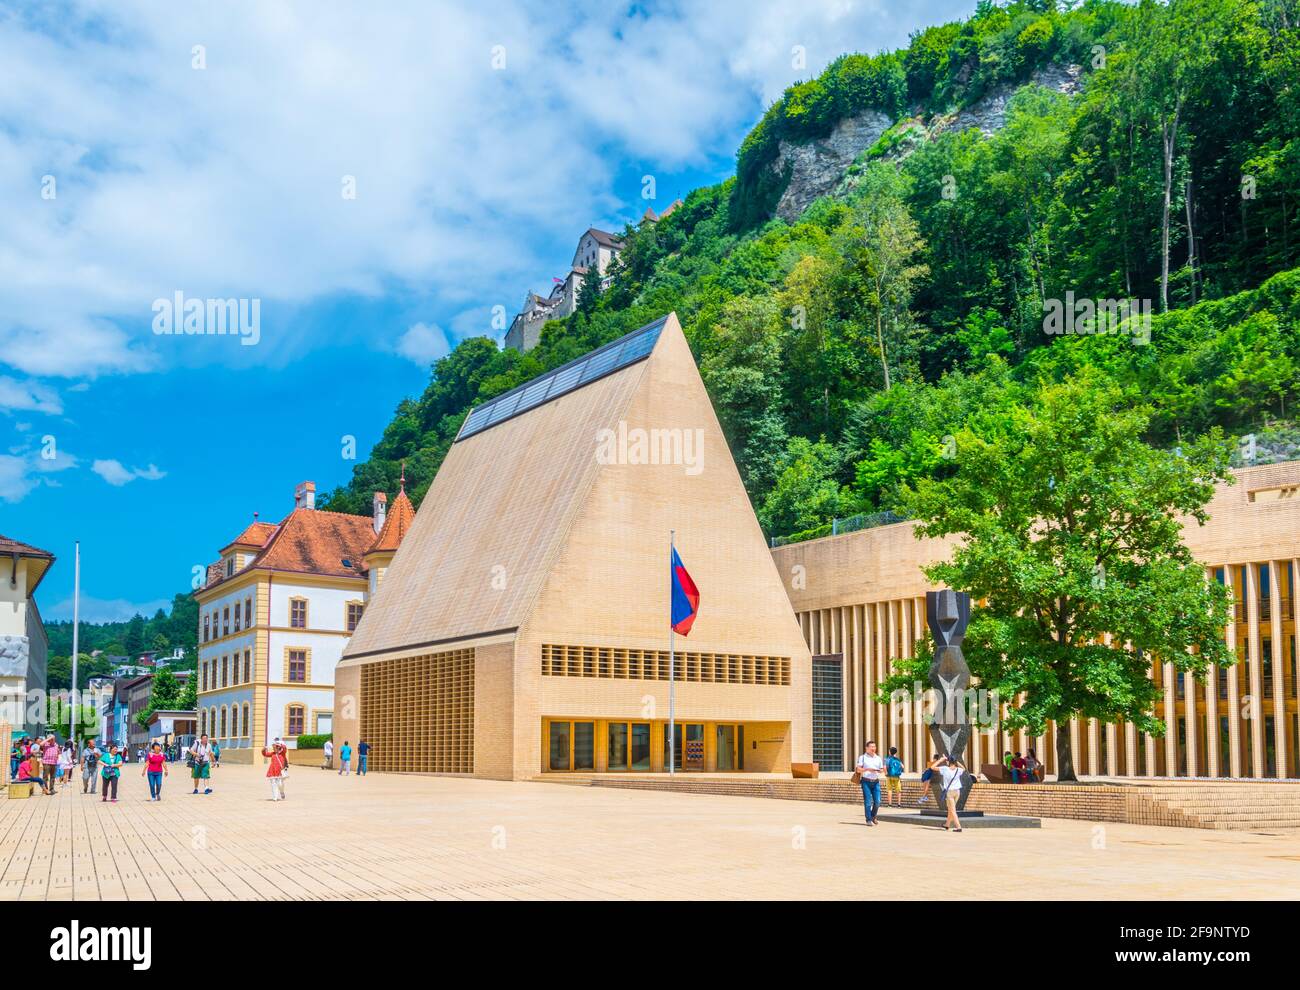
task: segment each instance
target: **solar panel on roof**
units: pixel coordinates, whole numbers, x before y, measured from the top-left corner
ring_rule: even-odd
[[[539,376],[533,380],[487,402],[472,410],[464,422],[456,440],[460,441],[513,417],[648,357],[659,337],[666,319],[664,317],[588,354]]]

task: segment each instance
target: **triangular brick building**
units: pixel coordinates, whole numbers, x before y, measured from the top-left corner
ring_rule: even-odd
[[[689,638],[676,637],[676,756],[681,770],[772,772],[811,758],[811,658],[677,318],[670,315],[472,410],[440,469],[336,670],[335,741],[368,741],[375,770],[456,773],[517,780],[552,771],[659,771],[665,768],[669,706],[669,533],[701,592],[702,604]]]

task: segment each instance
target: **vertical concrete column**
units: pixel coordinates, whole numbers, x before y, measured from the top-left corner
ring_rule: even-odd
[[[1166,772],[1169,777],[1178,777],[1177,719],[1175,687],[1175,669],[1172,662],[1167,661],[1162,664],[1163,718],[1166,727],[1164,742]]]
[[[1184,701],[1186,725],[1186,749],[1187,777],[1195,777],[1199,775],[1199,728],[1196,695],[1197,684],[1194,676],[1190,673],[1181,674],[1183,680],[1185,701]]]
[[[1228,776],[1235,777],[1242,777],[1242,758],[1239,677],[1236,663],[1227,670],[1227,713],[1229,736],[1229,758]],[[1236,657],[1237,621],[1237,611],[1235,581],[1232,565],[1224,565],[1225,583],[1232,598],[1230,619],[1226,632],[1226,645],[1231,653]]]
[[[1101,772],[1099,756],[1099,724],[1096,718],[1088,718],[1086,725],[1086,735],[1088,742],[1087,767],[1087,773],[1092,776],[1098,776]]]
[[[849,754],[854,754],[858,737],[861,731],[862,701],[864,686],[864,673],[861,663],[862,633],[858,606],[854,605],[850,607],[850,633],[848,639],[849,648],[845,657],[846,674],[850,675],[851,685],[850,707],[845,711],[847,725],[845,733],[845,746]],[[846,767],[852,764],[846,763]]]
[[[886,617],[885,612],[887,603],[877,601],[874,605],[875,641],[875,652],[873,663],[876,673],[875,683],[878,687],[883,679],[888,645],[886,630]],[[875,724],[869,738],[879,737],[885,728],[884,724],[888,716],[888,707],[883,703],[877,703],[875,707]]]
[[[1118,726],[1114,723],[1108,723],[1104,726],[1107,742],[1107,755],[1105,769],[1106,774],[1113,777],[1119,775]]]
[[[855,755],[863,751],[865,741],[872,730],[874,706],[872,698],[875,688],[875,681],[873,661],[872,606],[864,603],[860,608],[861,637],[860,658],[863,674],[862,708],[858,729],[858,736],[855,748]]]
[[[1260,593],[1257,568],[1254,563],[1247,563],[1245,567],[1246,575],[1246,598],[1248,629],[1247,642],[1250,704],[1249,708],[1250,720],[1246,728],[1251,738],[1251,766],[1247,769],[1251,777],[1260,778],[1265,777],[1264,740],[1264,702],[1261,648],[1260,617]]]
[[[1206,750],[1204,757],[1204,765],[1208,776],[1214,777],[1220,776],[1219,759],[1218,698],[1218,667],[1212,664],[1207,668],[1204,685],[1205,698]],[[1205,572],[1207,583],[1215,584],[1214,567],[1208,567]]]
[[[1284,780],[1288,775],[1288,749],[1287,744],[1289,732],[1286,715],[1285,681],[1283,664],[1285,660],[1281,587],[1286,568],[1277,561],[1270,560],[1268,564],[1270,579],[1270,603],[1272,710],[1274,719],[1275,775]]]

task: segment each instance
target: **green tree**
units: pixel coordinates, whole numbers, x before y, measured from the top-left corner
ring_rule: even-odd
[[[177,708],[181,690],[180,684],[168,668],[162,668],[155,673],[152,679],[149,702],[136,716],[137,724],[146,728],[154,712],[160,710],[172,710]]]
[[[763,503],[759,515],[765,529],[773,535],[789,534],[828,523],[835,516],[844,514],[850,503],[850,495],[835,479],[838,467],[834,446],[824,442],[813,442],[801,437],[792,437],[773,486]]]
[[[1153,448],[1141,441],[1151,413],[1093,374],[1042,387],[1028,402],[1013,406],[1007,415],[976,418],[956,435],[957,472],[943,481],[921,480],[904,492],[907,508],[919,522],[919,537],[963,536],[951,559],[924,569],[930,581],[969,593],[977,604],[966,639],[966,657],[980,685],[1010,704],[1005,727],[1042,735],[1049,719],[1062,726],[1073,717],[1132,722],[1144,733],[1163,734],[1164,724],[1153,715],[1158,692],[1148,675],[1152,662],[1168,662],[1201,678],[1209,664],[1230,665],[1234,659],[1221,638],[1228,616],[1226,590],[1210,584],[1181,539],[1182,517],[1204,524],[1215,483],[1229,479],[1227,446],[1217,432],[1174,453]],[[1059,780],[1076,780],[1068,731],[1055,733]],[[922,675],[918,660],[900,662],[882,688],[882,697]]]
[[[862,283],[865,289],[860,299],[874,335],[886,392],[891,386],[890,353],[901,347],[903,335],[911,328],[912,316],[909,309],[916,286],[929,272],[928,265],[918,259],[926,245],[903,197],[904,187],[892,166],[879,163],[871,169],[863,186],[863,195],[857,206],[855,219],[863,232],[856,253]]]

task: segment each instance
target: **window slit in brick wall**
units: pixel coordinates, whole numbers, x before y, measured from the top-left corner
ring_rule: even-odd
[[[669,680],[669,651],[553,644],[543,644],[541,652],[541,671],[544,676],[656,680]],[[786,686],[790,684],[791,663],[788,657],[704,653],[677,651],[675,678],[684,682],[744,684],[770,686]]]

